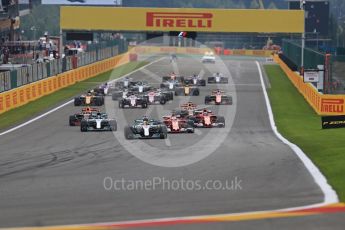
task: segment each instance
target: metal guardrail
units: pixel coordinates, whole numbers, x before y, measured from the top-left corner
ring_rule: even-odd
[[[80,53],[72,56],[67,56],[62,59],[56,59],[46,63],[36,63],[29,65],[13,70],[5,72],[0,72],[0,92],[7,91],[18,87],[27,84],[59,74],[67,71],[99,61],[109,58],[113,57],[119,54],[127,51],[123,44],[121,42],[109,47],[105,47],[97,46],[99,47],[94,47],[87,52]]]

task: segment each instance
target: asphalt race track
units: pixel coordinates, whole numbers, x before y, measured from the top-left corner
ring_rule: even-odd
[[[227,85],[219,86],[233,96],[234,106],[211,106],[207,107],[226,117],[227,128],[199,129],[193,134],[173,134],[166,140],[125,140],[123,136],[123,127],[135,119],[147,114],[152,117],[159,118],[170,110],[178,108],[179,104],[190,100],[202,106],[204,96],[217,86],[208,85],[201,89],[201,97],[175,97],[174,101],[163,106],[154,104],[147,109],[134,109],[120,110],[117,103],[107,97],[106,110],[118,120],[119,128],[118,132],[95,132],[81,133],[79,127],[68,127],[68,116],[82,109],[71,104],[27,126],[0,137],[0,227],[57,225],[132,220],[154,218],[229,213],[278,209],[319,203],[323,201],[324,195],[295,153],[275,136],[271,128],[256,63],[252,60],[224,60],[226,66],[209,64],[203,65],[200,61],[187,58],[180,58],[177,64],[171,64],[168,59],[163,59],[129,76],[136,79],[143,79],[155,84],[159,83],[159,77],[174,71],[186,76],[197,72],[206,77],[212,72],[229,70],[232,81]],[[139,189],[128,191],[104,188],[105,177],[117,180],[151,180],[159,178],[170,182],[175,180],[198,181],[202,184],[209,180],[217,180],[223,183],[227,181],[236,181],[241,184],[235,189],[203,190],[163,189],[161,185],[149,190]],[[229,225],[237,229],[249,229],[250,223],[257,228],[267,229],[271,226],[256,221]],[[211,228],[209,224],[205,225],[190,226],[191,229]],[[282,221],[290,230],[289,218]],[[218,224],[219,229],[225,228],[224,224]],[[306,229],[314,229],[309,225],[305,225]],[[314,222],[313,218],[305,220]],[[297,219],[293,223],[300,224]]]

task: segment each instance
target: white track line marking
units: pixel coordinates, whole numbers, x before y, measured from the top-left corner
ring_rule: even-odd
[[[0,136],[2,136],[6,134],[10,133],[25,126],[30,124],[48,115],[56,111],[65,106],[74,102],[74,100],[71,100],[67,102],[49,111],[34,118],[30,120],[12,128],[1,133],[0,132]]]
[[[270,121],[271,127],[277,138],[290,147],[296,154],[310,173],[313,178],[315,182],[321,189],[324,194],[324,200],[323,204],[327,204],[339,202],[338,197],[336,193],[333,189],[327,182],[327,180],[317,167],[313,163],[303,151],[296,145],[290,142],[279,133],[276,126],[272,110],[264,82],[262,71],[260,65],[257,60],[256,63],[259,73],[263,92]]]
[[[2,136],[12,132],[30,124],[50,114],[55,112],[60,109],[74,102],[74,100],[71,100],[49,111],[34,118],[30,120],[12,128],[1,133],[0,132],[0,136]],[[137,69],[118,78],[111,81],[109,82],[114,82],[119,80],[136,72],[147,67],[148,66],[160,61],[164,59],[166,57],[162,57]]]

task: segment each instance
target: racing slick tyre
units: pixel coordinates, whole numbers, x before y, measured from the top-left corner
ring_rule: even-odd
[[[142,108],[144,109],[148,107],[148,103],[145,101],[143,101],[141,105]]]
[[[200,92],[199,89],[195,89],[192,93],[193,96],[199,96]]]
[[[109,122],[111,132],[112,131],[117,131],[117,122],[114,120]]]
[[[205,103],[206,105],[210,103],[210,97],[209,96],[205,96]]]
[[[222,116],[221,116],[217,117],[217,119],[218,127],[223,128],[225,127],[225,118]]]
[[[206,82],[203,78],[201,81],[200,79],[200,85],[202,86],[206,86]]]
[[[169,100],[173,100],[174,98],[174,94],[175,93],[171,92],[168,94],[170,95]]]
[[[129,139],[134,139],[134,135],[130,127],[128,126],[127,125],[124,129],[124,134],[126,139],[131,140]]]
[[[194,127],[189,127],[188,131],[186,132],[189,133],[194,133],[195,129]]]
[[[75,97],[77,98],[74,98],[74,106],[80,106],[82,103],[81,99],[79,97]]]
[[[69,118],[69,126],[75,126],[75,116],[71,115]]]
[[[95,100],[94,104],[97,106],[102,106],[104,102],[102,97],[96,97],[94,98]]]
[[[228,78],[222,78],[222,83],[227,84],[228,84]]]
[[[161,126],[160,135],[160,139],[166,139],[167,137],[167,132],[168,134],[167,130],[167,127],[165,126]]]
[[[192,120],[188,120],[187,125],[188,131],[186,132],[190,133],[194,133],[195,129],[194,128],[194,121]]]
[[[120,100],[119,103],[119,108],[124,108],[124,104],[122,100]]]
[[[166,104],[166,100],[167,101],[165,97],[166,96],[162,96],[160,99],[160,104],[162,105]]]
[[[232,105],[232,97],[227,97],[222,100],[224,100],[224,104],[231,105]]]
[[[88,130],[88,125],[87,121],[82,121],[80,126],[81,132],[87,132]]]

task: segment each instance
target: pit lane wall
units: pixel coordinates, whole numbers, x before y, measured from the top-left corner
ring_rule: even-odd
[[[132,54],[167,54],[172,53],[179,54],[202,55],[203,55],[207,52],[213,52],[218,55],[224,55],[245,56],[257,56],[268,57],[272,55],[272,50],[246,50],[242,49],[238,50],[224,49],[199,48],[189,47],[181,47],[161,46],[130,46],[128,51]]]
[[[125,64],[129,62],[129,53],[125,53],[120,55],[81,67],[41,80],[7,91],[0,94],[0,114],[10,110],[26,104],[39,98],[76,83],[87,79],[108,71],[118,66]]]
[[[297,73],[293,71],[280,59],[278,55],[274,55],[274,61],[278,63],[287,76],[293,84],[318,115],[345,115],[345,95],[332,95],[322,94],[318,92],[316,88],[309,83],[304,83],[303,78]]]

